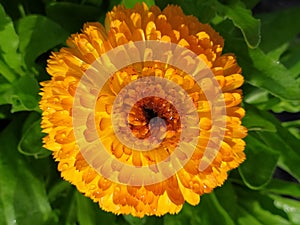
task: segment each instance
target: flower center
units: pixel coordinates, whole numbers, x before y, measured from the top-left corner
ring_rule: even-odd
[[[152,96],[146,97],[136,102],[132,108],[129,114],[128,119],[129,126],[131,130],[136,137],[140,139],[145,139],[151,135],[156,137],[161,138],[161,135],[165,135],[165,137],[172,137],[175,133],[180,133],[181,129],[180,117],[176,109],[171,103],[166,100],[159,97]]]

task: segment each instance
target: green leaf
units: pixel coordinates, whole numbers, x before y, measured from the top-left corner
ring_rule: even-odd
[[[7,225],[15,224],[16,225],[20,224],[21,225],[44,224],[52,219],[52,211],[48,201],[44,185],[42,179],[33,174],[31,170],[30,163],[21,155],[17,152],[17,137],[20,130],[19,125],[23,122],[23,118],[20,114],[17,119],[6,128],[0,135],[1,148],[0,155],[0,169],[1,173],[0,186],[0,224]]]
[[[121,1],[123,0],[110,0],[109,3],[108,10],[112,10],[114,6],[121,4]],[[104,22],[104,19],[103,20]]]
[[[247,8],[251,9],[255,7],[261,0],[242,0],[244,4],[245,4]]]
[[[273,199],[268,196],[257,191],[253,191],[239,186],[234,186],[235,192],[238,196],[238,214],[239,218],[237,220],[241,225],[255,224],[268,225],[266,224],[286,225],[290,225],[287,214],[282,210],[277,208],[274,204]]]
[[[17,77],[16,73],[4,62],[5,61],[1,59],[1,54],[0,57],[0,75],[1,75],[9,82],[13,82]]]
[[[276,225],[290,225],[290,222],[286,219],[282,217],[279,215],[275,215],[271,212],[263,208],[263,207],[258,201],[254,201],[256,200],[252,198],[244,202],[241,202],[241,205],[238,210],[240,215],[240,216],[237,220],[239,224],[244,225],[252,224],[257,225],[265,225],[269,224]]]
[[[8,82],[10,81],[7,81],[4,77],[0,76],[0,105],[10,104],[11,103],[10,100],[10,92],[11,92],[13,87],[11,83]],[[1,65],[1,60],[0,63]]]
[[[253,85],[269,91],[269,92],[278,97],[289,100],[296,100],[300,101],[300,86],[285,67],[277,61],[275,61],[271,58],[266,55],[258,48],[256,49],[249,49],[249,54],[252,60],[254,66],[257,70],[250,73],[245,74],[247,81]]]
[[[105,212],[101,210],[97,204],[92,202],[92,200],[84,196],[76,190],[75,196],[77,204],[77,215],[78,221],[80,225],[94,225],[101,221],[105,221],[107,224],[111,224],[116,220],[116,216],[111,213]]]
[[[279,158],[279,153],[278,153],[254,137],[252,133],[249,133],[245,139],[246,143],[246,147],[245,152],[247,157],[245,162],[239,167],[239,171],[246,185],[252,189],[259,189],[263,187],[268,184],[271,179]],[[263,132],[266,133],[271,133],[269,132]]]
[[[248,105],[249,106],[245,106],[246,108],[246,114],[244,118],[243,119],[243,125],[247,127],[249,131],[261,131],[272,132],[276,132],[276,126],[267,119],[268,114],[265,114],[261,112],[261,111],[254,107],[252,107]]]
[[[235,225],[234,221],[232,219],[227,212],[220,203],[214,193],[210,193],[210,194],[202,196],[201,199],[201,203],[199,209],[199,213],[201,220],[204,224],[208,224],[229,225]]]
[[[144,4],[145,2],[147,6],[150,7],[153,5],[155,5],[155,1],[153,0],[122,0],[121,4],[124,4],[126,8],[132,8],[136,5],[135,4],[139,2],[140,3],[144,2]]]
[[[103,0],[82,0],[81,3],[82,4],[89,5],[93,5],[97,7],[101,7],[101,6],[103,2]]]
[[[23,18],[19,20],[17,28],[18,33],[20,37],[20,50],[25,60],[26,65],[30,68],[33,66],[35,61],[37,57],[51,49],[59,44],[64,43],[67,37],[67,32],[63,29],[57,24],[48,18],[44,16],[38,15],[31,15]]]
[[[77,213],[78,220],[80,225],[92,225],[96,224],[93,208],[92,209],[88,201],[90,200],[81,195],[80,193],[76,192],[76,196],[77,208]]]
[[[10,110],[10,106],[8,105],[3,105],[1,106],[0,107],[0,120],[5,119],[9,119],[11,117]],[[0,132],[1,132],[4,127],[1,127]]]
[[[79,225],[78,223],[77,208],[77,202],[76,198],[77,192],[76,188],[74,186],[67,182],[62,180],[58,175],[49,189],[48,196],[49,201],[53,207],[54,210],[58,219],[59,220],[57,224],[60,225],[62,224],[67,225]],[[50,176],[53,175],[56,170],[56,168],[50,168],[53,169],[51,174],[50,172]],[[39,166],[40,169],[43,166]],[[59,174],[54,174],[57,175]]]
[[[276,48],[271,51],[268,52],[267,55],[269,57],[276,61],[280,60],[282,54],[288,49],[289,45],[288,43],[285,43],[280,46]]]
[[[279,157],[278,165],[284,169],[300,181],[300,170],[298,169],[300,162],[300,155],[298,150],[300,145],[300,140],[290,133],[287,128],[283,127],[277,119],[273,115],[269,114],[268,120],[273,123],[276,127],[278,133],[264,132],[256,132],[259,138],[270,148],[280,154],[280,159]]]
[[[38,94],[39,90],[39,86],[35,78],[34,78],[30,76],[24,76],[16,80],[11,84],[1,81],[1,76],[0,79],[0,105],[11,104],[12,106],[11,112],[14,113],[14,112],[25,111],[40,111],[38,104],[40,98]]]
[[[224,187],[218,188],[215,192],[201,196],[201,203],[197,206],[192,206],[188,204],[185,204],[179,214],[175,215],[164,215],[164,225],[177,225],[188,224],[192,225],[205,224],[232,225],[236,224],[233,221],[235,209],[236,211],[235,204],[236,198],[226,194],[230,193],[230,186],[227,181]],[[230,210],[227,210],[229,206]]]
[[[244,99],[243,98],[244,102],[245,102],[249,104],[253,104],[257,105],[258,104],[267,102],[269,99],[270,98],[269,93],[267,90],[261,89],[253,86],[249,84],[245,84],[243,89]]]
[[[61,214],[60,219],[61,224],[72,225],[77,225],[77,208],[76,195],[76,191],[75,191],[72,189],[71,189],[66,197],[66,198],[63,199],[64,201],[60,203]]]
[[[48,193],[48,198],[50,202],[55,202],[53,201],[60,199],[58,198],[62,196],[65,191],[71,188],[71,184],[68,182],[63,180],[59,180],[58,182],[53,185],[50,189]]]
[[[122,216],[126,222],[127,225],[129,224],[130,225],[163,225],[163,224],[165,225],[164,220],[164,218],[162,217],[150,216],[146,216],[142,218],[138,218],[131,215],[122,215]]]
[[[216,188],[214,191],[218,200],[222,206],[226,211],[231,218],[235,221],[236,221],[239,216],[238,211],[238,207],[239,209],[238,202],[237,204],[238,197],[234,189],[234,185],[228,180],[219,188]]]
[[[1,0],[2,5],[3,5],[6,10],[8,15],[10,15],[13,21],[16,21],[21,18],[31,14],[43,14],[44,12],[44,7],[46,2],[49,1],[53,1],[51,0],[34,1],[30,0]]]
[[[276,151],[280,154],[279,166],[280,166],[294,176],[299,180],[300,180],[300,172],[298,168],[299,168],[300,160],[300,155],[297,151],[298,148],[294,148],[290,145],[289,140],[291,138],[295,138],[294,142],[299,144],[300,141],[290,134],[290,138],[285,140],[283,136],[280,136],[281,131],[278,130],[278,133],[271,133],[263,132],[259,133],[260,136],[266,144]]]
[[[299,12],[300,8],[299,6],[297,7],[291,7],[287,9],[270,13],[263,14],[258,16],[262,22],[262,35],[261,48],[266,52],[272,51],[280,46],[296,37],[300,31],[299,24],[295,21],[300,21],[300,16]]]
[[[276,104],[271,108],[273,112],[278,113],[285,112],[296,113],[300,111],[300,102],[298,101],[288,101],[282,100]]]
[[[262,224],[282,225],[288,225],[290,224],[287,220],[282,217],[281,216],[272,214],[273,213],[263,208],[263,206],[257,201],[253,198],[249,199],[246,200],[248,201],[241,202],[241,205],[243,205],[247,212],[253,215],[253,217],[257,219]]]
[[[300,119],[298,120],[296,120],[285,122],[282,123],[282,126],[290,128],[288,127],[300,127]]]
[[[288,216],[291,223],[297,225],[295,224],[300,224],[300,203],[298,200],[294,200],[286,198],[279,196],[274,195],[270,195],[270,197],[274,199],[275,203],[274,201],[275,206],[284,211]]]
[[[18,148],[19,152],[23,154],[28,156],[32,156],[36,158],[40,158],[45,157],[50,155],[51,153],[50,151],[42,147],[43,146],[42,139],[45,135],[43,134],[40,126],[41,118],[40,114],[33,112],[27,118],[23,126],[23,134],[20,141],[18,145]]]
[[[46,7],[46,13],[48,17],[59,24],[70,33],[74,33],[79,32],[82,28],[83,24],[87,22],[94,22],[99,20],[101,16],[106,14],[104,13],[100,7],[96,7],[84,5],[74,4],[76,3],[64,2],[53,2]]]
[[[290,72],[292,77],[296,78],[300,76],[300,41],[297,39],[296,39],[292,42],[291,42],[289,47],[282,57],[281,60],[282,63],[288,68]]]
[[[19,42],[19,38],[15,31],[14,26],[12,21],[6,14],[3,7],[2,7],[0,3],[0,53],[1,51],[0,60],[0,74],[1,74],[10,82],[14,81],[17,77],[18,75],[16,74],[21,73],[21,69],[22,62],[21,57],[18,53]]]
[[[269,91],[254,86],[249,83],[245,83],[243,86],[244,102],[249,104],[251,105],[255,105],[258,109],[263,111],[270,110],[275,106],[279,104],[282,100],[281,99],[270,94]]]
[[[146,224],[144,225],[164,225],[164,222],[163,217],[151,216],[147,216],[146,219],[147,217]]]
[[[179,213],[180,214],[172,215],[168,214],[163,217],[164,223],[162,224],[167,225],[178,225],[187,224],[191,225],[202,224],[202,220],[200,218],[199,212],[198,214],[199,206],[195,207],[185,203],[182,209]]]
[[[300,183],[290,182],[278,179],[272,179],[269,184],[265,187],[264,191],[269,193],[270,192],[275,194],[289,196],[297,198],[300,198]]]
[[[280,113],[284,111],[287,112],[296,113],[300,111],[300,106],[299,101],[294,101],[282,99],[274,96],[270,94],[268,90],[258,88],[253,86],[248,83],[243,86],[244,102],[254,105],[259,109],[264,111],[267,110],[271,110],[276,113]]]
[[[241,207],[238,209],[240,216],[240,218],[238,218],[237,223],[240,225],[250,225],[248,224],[255,225],[264,225],[258,221],[257,218],[256,218],[247,212],[247,210],[246,210]]]
[[[241,2],[229,5],[225,5],[220,3],[216,0],[216,5],[218,13],[226,18],[228,18],[232,21],[234,25],[240,29],[249,48],[255,48],[259,45],[261,37],[260,32],[260,20],[253,17],[252,14],[251,10],[245,8],[245,7]]]
[[[34,110],[36,111],[40,111],[38,104],[40,98],[38,94],[39,90],[39,86],[36,79],[30,76],[25,76],[20,78],[20,79],[13,83],[13,90],[11,94],[9,96],[9,101],[12,105],[12,112],[25,111],[30,111]]]
[[[147,221],[147,217],[141,218],[134,217],[131,215],[123,215],[123,217],[125,220],[126,221],[131,225],[145,225]]]
[[[282,126],[287,128],[289,132],[293,134],[296,138],[300,140],[300,120],[293,120],[295,121],[291,121],[282,123]]]

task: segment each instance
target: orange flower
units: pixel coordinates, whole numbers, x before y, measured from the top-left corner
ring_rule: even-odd
[[[221,186],[226,179],[228,171],[235,168],[245,159],[244,150],[245,142],[241,139],[246,136],[247,130],[240,123],[245,113],[241,106],[242,94],[239,88],[243,83],[243,76],[234,56],[230,54],[221,55],[223,46],[223,39],[209,25],[201,24],[194,16],[185,16],[179,6],[168,6],[162,11],[154,5],[149,10],[145,4],[138,4],[132,9],[127,9],[119,5],[106,15],[105,27],[98,23],[86,23],[81,34],[74,34],[67,41],[68,46],[53,54],[48,62],[47,72],[52,76],[50,81],[41,82],[42,87],[40,106],[43,112],[41,125],[44,132],[48,134],[44,139],[44,146],[52,151],[62,177],[76,186],[78,190],[98,203],[102,209],[118,214],[131,214],[135,216],[174,214],[180,211],[185,201],[193,205],[199,204],[201,194],[211,192],[216,186]],[[81,150],[76,137],[73,123],[74,103],[80,80],[100,57],[119,46],[144,40],[156,40],[181,46],[195,53],[211,72],[221,91],[226,113],[223,118],[225,126],[219,128],[213,123],[212,107],[207,90],[213,92],[210,85],[205,92],[205,86],[200,86],[191,75],[172,65],[160,62],[136,62],[116,71],[105,83],[97,96],[94,116],[91,120],[96,126],[98,137],[108,153],[114,161],[109,161],[109,171],[120,171],[125,164],[138,168],[146,167],[152,170],[159,170],[155,165],[164,161],[175,152],[185,132],[182,123],[190,121],[180,113],[189,111],[187,100],[181,92],[174,92],[169,83],[139,84],[141,90],[154,90],[167,96],[177,95],[172,102],[157,96],[149,96],[138,100],[133,88],[122,91],[132,83],[146,77],[152,76],[174,82],[187,93],[199,119],[198,128],[186,135],[192,135],[199,129],[195,146],[186,141],[186,146],[191,145],[194,150],[182,168],[158,182],[135,185],[122,182],[132,175],[120,172],[118,178],[120,182],[111,179],[95,169]],[[114,127],[122,124],[122,119],[113,117],[114,112],[122,112],[125,106],[130,105],[126,118],[131,134],[146,147],[154,143],[155,147],[148,151],[139,151],[139,147],[134,148],[132,143],[128,146],[119,140]],[[215,144],[215,150],[209,143],[214,130],[224,132],[219,145]],[[81,96],[83,106],[88,105],[89,96]],[[183,147],[181,152],[175,154],[180,158],[187,158]],[[88,121],[83,136],[90,132]],[[116,107],[118,98],[125,101]],[[119,162],[122,164],[114,164],[110,162]],[[176,104],[183,106],[177,109]],[[210,159],[207,155],[214,155]]]

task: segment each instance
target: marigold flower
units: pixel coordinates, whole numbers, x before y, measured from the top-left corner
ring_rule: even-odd
[[[99,23],[86,23],[81,33],[72,35],[67,41],[68,46],[52,54],[48,62],[47,70],[52,79],[41,83],[42,87],[40,106],[43,112],[41,125],[44,132],[48,134],[44,139],[44,147],[52,151],[62,177],[76,186],[78,190],[98,203],[102,209],[118,214],[131,214],[135,216],[174,214],[179,212],[185,202],[194,205],[199,203],[201,195],[210,192],[226,180],[228,171],[235,168],[245,159],[244,148],[245,144],[243,140],[248,130],[240,124],[245,112],[240,105],[243,94],[239,88],[243,83],[243,76],[233,54],[222,54],[223,38],[208,25],[200,23],[194,16],[185,16],[180,7],[169,5],[162,11],[154,5],[150,9],[144,4],[138,4],[132,9],[127,9],[123,6],[118,6],[106,15],[105,28]],[[123,94],[122,90],[131,83],[145,77],[152,76],[166,79],[176,83],[188,94],[199,117],[198,125],[200,130],[194,152],[183,167],[167,179],[152,184],[136,185],[124,184],[120,181],[128,179],[126,174],[119,177],[120,182],[114,182],[96,171],[94,167],[87,162],[76,141],[72,118],[74,100],[79,83],[84,74],[100,56],[117,47],[129,43],[145,40],[157,40],[173,43],[188,49],[197,55],[211,71],[218,84],[223,96],[226,109],[224,136],[218,148],[211,150],[216,153],[210,162],[204,153],[213,130],[211,111],[213,106],[209,104],[208,96],[190,76],[174,66],[157,62],[147,62],[131,64],[113,74],[97,95],[95,118],[90,119],[97,124],[96,131],[108,153],[118,162],[137,167],[145,166],[157,171],[155,165],[164,160],[174,152],[184,130],[181,125],[186,119],[180,116],[180,110],[167,100],[156,96],[149,96],[135,102],[136,94],[129,89]],[[119,107],[133,102],[127,116],[129,127],[133,135],[140,140],[144,140],[143,145],[155,144],[162,140],[158,146],[149,151],[139,151],[123,144],[114,133],[112,117],[114,104],[118,96],[125,100]],[[141,90],[152,89],[167,96],[173,96],[172,88],[168,88],[168,84],[140,86]],[[122,165],[118,164],[111,165],[110,170],[119,171]],[[89,96],[83,96],[82,105],[88,104]],[[203,170],[198,169],[201,159],[206,164]],[[174,104],[185,97],[177,95]],[[186,104],[182,104],[185,111],[189,111]],[[85,131],[89,132],[89,122]],[[184,152],[177,157],[185,157]],[[151,120],[154,118],[162,118],[162,120]],[[148,139],[153,136],[158,138]],[[116,123],[122,123],[122,119]]]

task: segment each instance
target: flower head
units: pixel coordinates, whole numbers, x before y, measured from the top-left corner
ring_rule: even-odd
[[[44,146],[52,151],[62,177],[76,186],[78,190],[98,203],[102,209],[118,214],[131,214],[135,216],[173,214],[179,212],[185,201],[193,205],[199,204],[201,194],[210,192],[226,180],[228,171],[237,167],[245,158],[243,150],[245,144],[242,138],[246,136],[247,130],[240,124],[245,112],[241,106],[242,94],[239,88],[243,83],[243,76],[233,54],[222,55],[223,38],[209,26],[201,23],[194,16],[185,16],[179,6],[168,6],[162,11],[154,5],[150,9],[144,4],[138,4],[132,9],[127,9],[123,6],[118,6],[106,15],[105,28],[99,23],[86,23],[81,33],[72,35],[67,41],[68,46],[53,54],[49,60],[47,70],[52,79],[42,83],[40,107],[43,111],[42,118],[42,130],[48,134],[44,139]],[[105,164],[105,160],[95,159],[91,164],[86,155],[93,152],[90,150],[82,151],[74,126],[75,100],[78,95],[80,108],[90,105],[89,95],[80,96],[77,92],[82,78],[90,71],[103,55],[126,44],[150,40],[171,43],[193,52],[211,73],[221,93],[224,113],[219,122],[214,123],[212,113],[217,107],[210,100],[216,89],[208,77],[204,76],[198,80],[201,85],[190,74],[171,64],[155,61],[147,61],[132,63],[118,70],[105,81],[99,93],[91,89],[90,93],[97,97],[93,106],[94,112],[84,123],[85,129],[81,132],[88,143],[99,139],[112,160]],[[127,165],[137,168],[145,167],[164,178],[156,182],[146,182],[144,178],[123,171]],[[184,161],[180,168],[168,173],[168,167],[155,166],[163,161],[167,165],[170,155],[175,155],[180,160]],[[218,145],[212,136],[217,137],[221,133],[222,137]],[[116,180],[110,178],[109,173],[118,173]],[[102,72],[98,68],[96,75],[101,78]],[[184,141],[184,145],[177,151],[180,141]],[[196,142],[187,139],[194,134]],[[193,152],[189,155],[186,150],[193,147]],[[154,81],[142,79],[155,76]],[[138,179],[143,179],[143,182],[133,185]],[[120,140],[117,130],[124,134]],[[95,124],[95,135],[90,135]],[[188,64],[188,57],[181,60]],[[190,115],[197,116],[198,120],[194,120]],[[222,119],[225,127],[220,126]],[[162,58],[165,52],[161,49]],[[147,151],[139,151],[147,147]],[[138,83],[135,87],[129,85]],[[191,121],[196,121],[196,127]],[[123,132],[127,126],[127,133]],[[101,166],[101,170],[94,169]],[[150,92],[156,95],[146,94]]]

